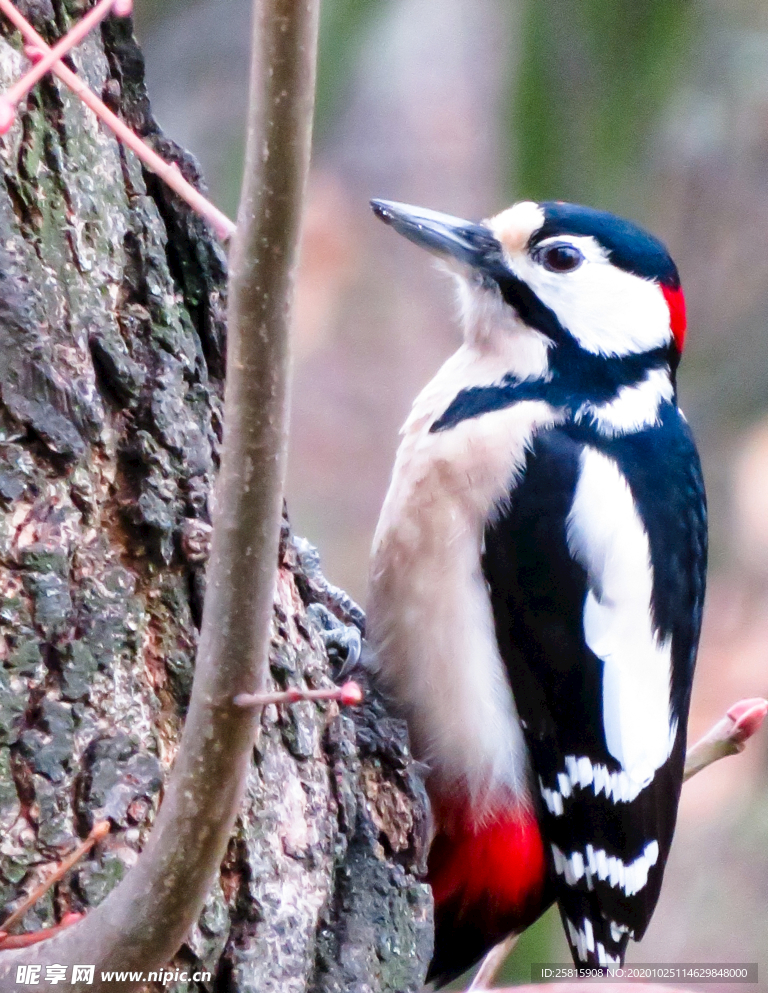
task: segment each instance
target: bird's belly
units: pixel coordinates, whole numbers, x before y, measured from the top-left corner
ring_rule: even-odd
[[[497,646],[489,598],[480,569],[479,540],[460,524],[447,542],[424,540],[406,569],[401,567],[410,549],[390,547],[387,567],[378,574],[375,585],[377,607],[368,614],[367,628],[383,684],[408,719],[414,753],[429,766],[431,788],[443,792],[459,791],[479,799],[498,784],[519,793],[525,781],[525,753],[514,702]]]
[[[367,631],[375,655],[382,685],[408,719],[415,755],[429,766],[430,794],[448,798],[454,795],[469,798],[478,811],[504,794],[527,805],[526,751],[512,693],[499,652],[488,590],[481,568],[482,541],[486,522],[514,483],[524,461],[526,447],[537,427],[552,420],[552,409],[541,403],[525,403],[463,423],[444,433],[419,432],[403,440],[375,539],[369,588]]]

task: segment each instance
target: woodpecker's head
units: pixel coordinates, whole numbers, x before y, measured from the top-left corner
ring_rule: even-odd
[[[381,200],[373,200],[374,213],[408,239],[447,260],[458,277],[467,341],[482,345],[484,338],[505,333],[503,328],[524,325],[544,340],[553,366],[569,364],[577,357],[614,360],[628,359],[638,365],[646,355],[651,366],[665,365],[673,375],[683,347],[685,332],[685,305],[677,269],[663,244],[635,224],[599,210],[561,202],[520,202],[485,222],[475,223],[436,212]]]

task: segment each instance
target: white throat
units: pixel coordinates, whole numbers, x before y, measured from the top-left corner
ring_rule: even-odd
[[[498,288],[477,284],[463,274],[449,270],[454,277],[462,327],[466,345],[481,354],[492,357],[496,367],[496,383],[509,374],[521,381],[547,378],[549,373],[548,356],[552,343],[546,336],[524,323],[517,314],[503,299]]]

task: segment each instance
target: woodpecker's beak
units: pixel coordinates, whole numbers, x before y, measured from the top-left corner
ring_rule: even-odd
[[[438,255],[452,257],[462,263],[479,269],[492,258],[498,258],[501,254],[501,246],[487,226],[431,210],[374,198],[371,203],[374,213],[410,241]]]

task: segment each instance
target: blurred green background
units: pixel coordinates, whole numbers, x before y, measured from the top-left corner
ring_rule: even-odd
[[[567,199],[604,207],[641,221],[667,241],[681,271],[689,309],[688,347],[679,378],[682,403],[700,442],[710,497],[713,562],[691,725],[695,738],[741,696],[768,695],[768,25],[768,4],[761,0],[323,0],[314,162],[297,300],[296,367],[288,497],[294,527],[320,546],[328,576],[363,600],[367,555],[402,422],[414,396],[458,343],[451,288],[426,257],[373,220],[366,202],[372,196],[388,197],[472,217],[489,216],[516,199]],[[645,940],[629,956],[635,962],[768,961],[768,810],[766,734],[741,757],[724,761],[686,785],[678,831],[659,908]],[[240,183],[250,26],[248,0],[136,0],[136,16],[155,113],[167,133],[200,157],[214,201],[234,216]],[[550,914],[524,937],[508,966],[507,979],[530,979],[530,961],[567,961],[558,919]]]

